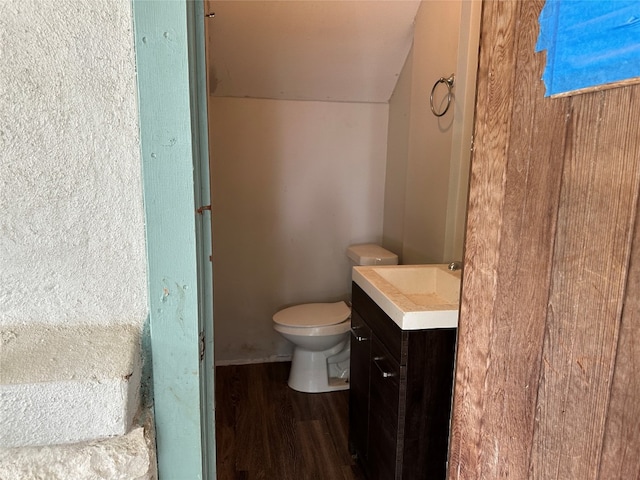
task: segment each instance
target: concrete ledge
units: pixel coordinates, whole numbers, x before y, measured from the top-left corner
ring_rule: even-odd
[[[0,479],[7,480],[41,479],[54,480],[97,480],[101,479],[116,480],[155,480],[157,476],[153,428],[136,427],[126,435],[99,441],[76,444],[41,447],[28,447],[0,449]]]
[[[134,416],[138,410],[141,370],[140,335],[139,329],[130,325],[96,326],[92,325],[58,326],[47,324],[33,324],[8,327],[4,325],[0,333],[0,448],[28,446],[66,444],[99,439],[126,434],[130,430]]]

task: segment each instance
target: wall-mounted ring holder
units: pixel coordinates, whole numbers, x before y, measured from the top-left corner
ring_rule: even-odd
[[[454,85],[455,75],[451,74],[448,78],[442,77],[436,81],[431,91],[430,100],[430,105],[432,113],[437,117],[443,116],[448,110],[450,106],[452,98],[452,89]],[[437,112],[434,107],[433,100],[434,93],[439,84],[444,83],[447,88],[447,102],[446,106],[442,112]]]

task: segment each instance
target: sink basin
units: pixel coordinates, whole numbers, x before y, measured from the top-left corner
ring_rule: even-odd
[[[461,272],[449,270],[447,264],[434,264],[430,265],[409,265],[363,266],[353,268],[353,281],[363,289],[402,330],[412,330],[457,327]]]

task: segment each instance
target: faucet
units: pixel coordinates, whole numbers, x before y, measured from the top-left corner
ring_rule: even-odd
[[[460,262],[454,261],[450,263],[449,262],[448,268],[449,270],[454,271],[462,269],[462,266]]]

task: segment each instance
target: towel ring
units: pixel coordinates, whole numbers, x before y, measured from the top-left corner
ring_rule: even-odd
[[[452,74],[447,78],[442,77],[436,81],[431,91],[430,100],[430,105],[432,113],[437,117],[443,116],[448,110],[450,106],[452,98],[452,87],[454,86],[455,76],[456,75]],[[435,91],[437,87],[440,83],[444,83],[446,86],[448,91],[447,96],[447,104],[442,112],[437,112],[435,108],[433,102],[433,96]]]

